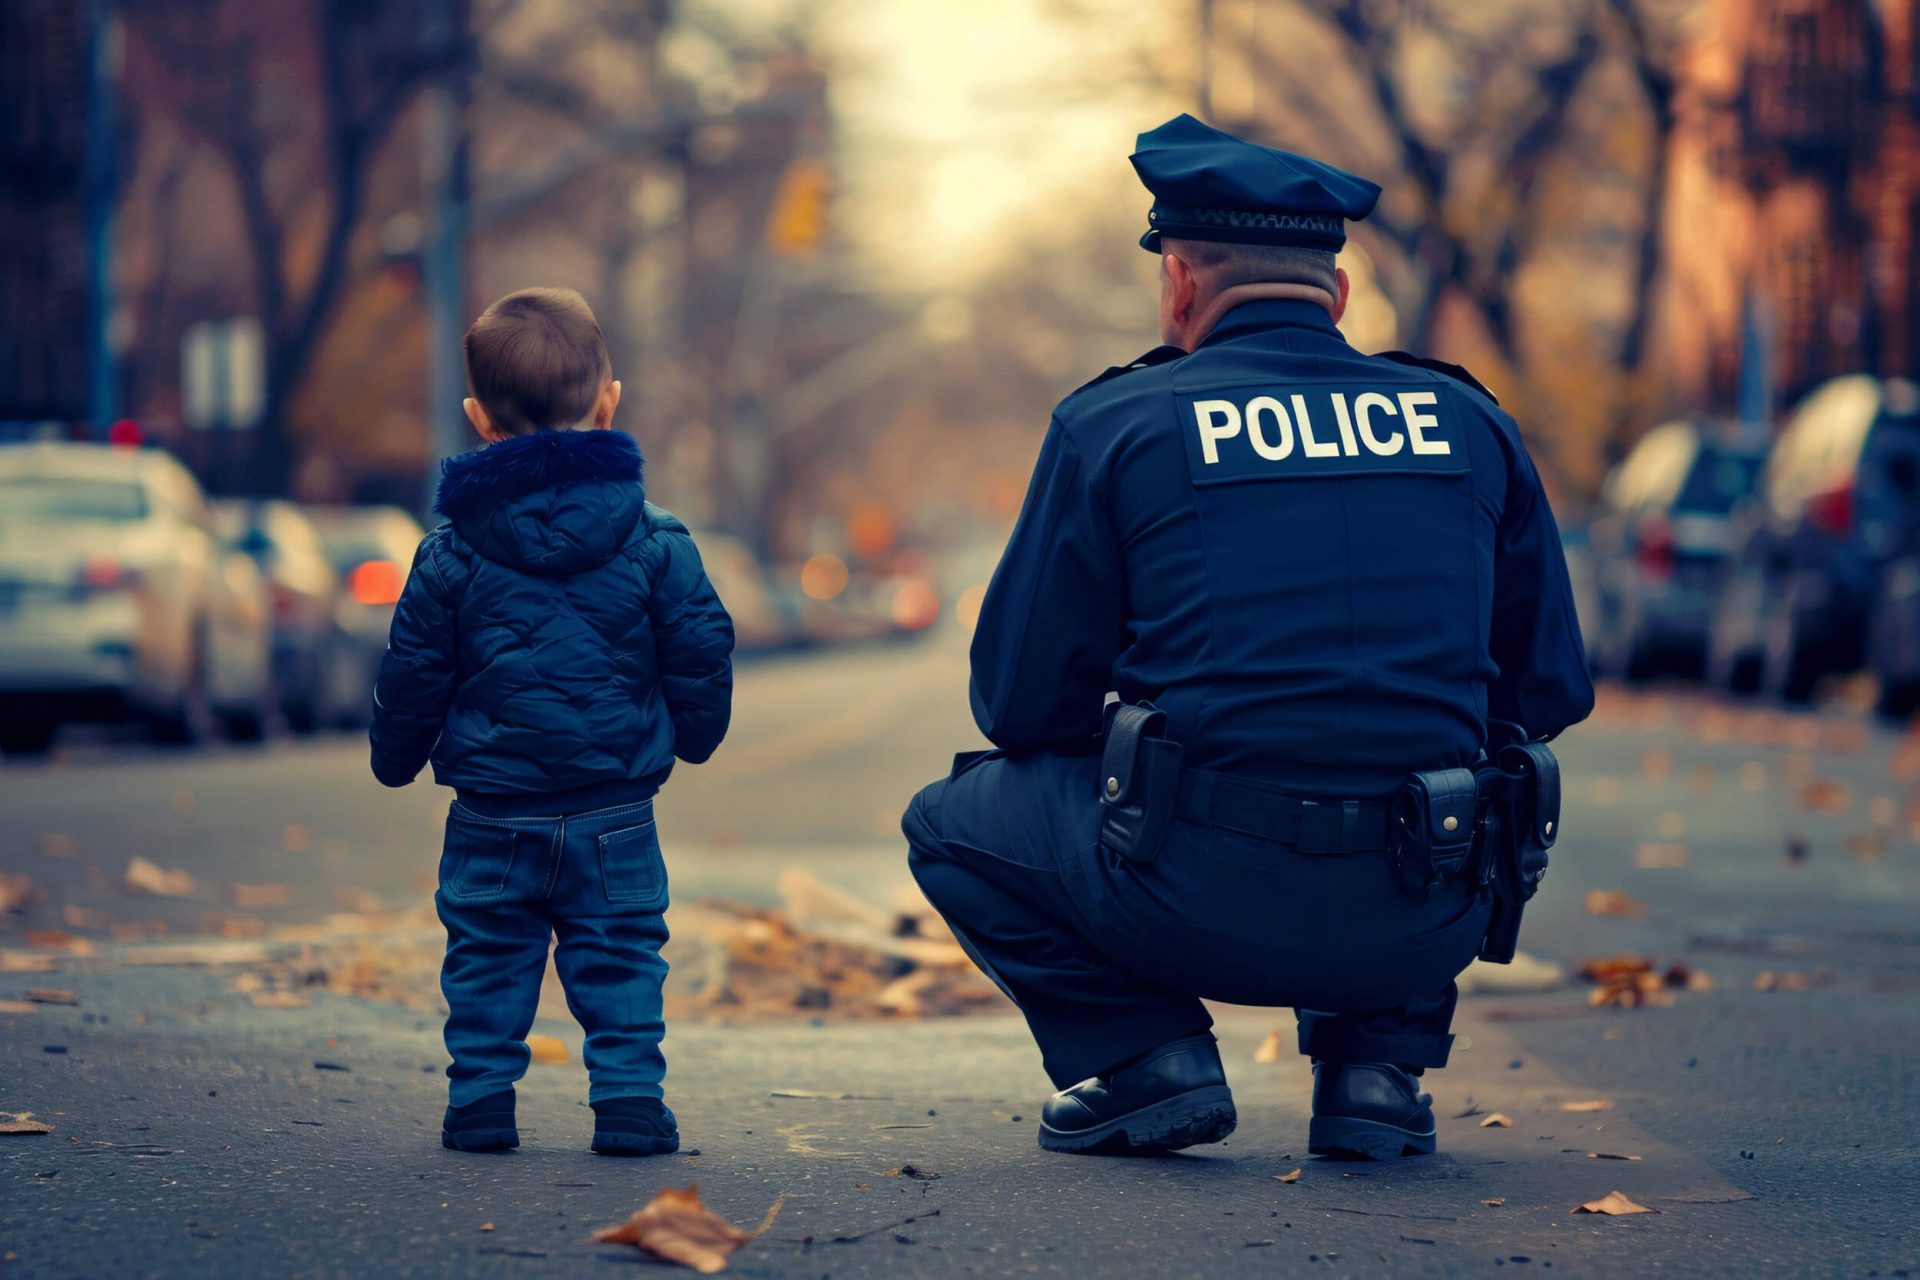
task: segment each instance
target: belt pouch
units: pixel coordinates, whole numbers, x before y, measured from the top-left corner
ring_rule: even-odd
[[[1124,859],[1147,864],[1157,858],[1172,822],[1176,805],[1182,747],[1164,736],[1165,713],[1150,704],[1115,703],[1109,709],[1109,721],[1100,774],[1100,800],[1102,807],[1101,844]]]

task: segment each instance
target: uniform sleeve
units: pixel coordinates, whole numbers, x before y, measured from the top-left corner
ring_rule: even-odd
[[[1585,718],[1593,708],[1593,690],[1578,624],[1561,537],[1537,473],[1514,430],[1507,435],[1513,452],[1506,503],[1497,532],[1490,653],[1499,670],[1489,693],[1489,716],[1521,725],[1531,738],[1551,737]]]
[[[434,557],[438,539],[430,537],[421,543],[395,612],[373,693],[374,706],[370,733],[373,773],[384,786],[399,787],[409,784],[425,766],[440,735],[457,685],[456,648],[452,593]]]
[[[674,731],[674,752],[681,760],[698,765],[710,758],[724,738],[730,723],[734,634],[731,620],[708,578],[693,540],[682,532],[659,533],[665,554],[650,600],[662,689]]]
[[[1054,750],[1095,751],[1114,663],[1123,646],[1126,594],[1118,545],[1071,436],[1055,421],[1044,443],[1023,509],[986,595],[971,648],[973,713],[980,728],[994,744],[1009,751]]]

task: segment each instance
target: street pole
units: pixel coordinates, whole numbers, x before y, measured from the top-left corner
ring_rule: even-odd
[[[468,108],[470,93],[469,34],[463,0],[444,0],[435,36],[455,51],[450,68],[426,95],[423,134],[423,170],[427,176],[429,211],[421,260],[423,293],[429,332],[429,440],[434,462],[469,449],[470,437],[461,405],[466,389],[462,342],[465,326],[464,259],[469,217],[470,174]]]
[[[120,57],[120,28],[111,0],[91,0],[88,10],[90,60],[83,200],[89,273],[86,411],[89,434],[102,438],[119,415],[114,325],[115,301],[112,284],[113,243],[118,174],[114,101]]]

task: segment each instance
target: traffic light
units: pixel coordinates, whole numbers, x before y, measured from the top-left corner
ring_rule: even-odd
[[[808,258],[818,255],[826,238],[831,189],[831,180],[826,163],[818,158],[803,158],[792,161],[783,174],[770,211],[766,228],[766,242],[771,251],[790,258]]]

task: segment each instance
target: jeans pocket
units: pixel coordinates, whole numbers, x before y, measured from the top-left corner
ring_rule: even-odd
[[[598,852],[605,892],[609,903],[652,911],[664,910],[668,898],[666,874],[655,823],[650,820],[640,825],[610,832],[598,837]]]
[[[517,845],[523,839],[535,839],[535,834],[511,827],[470,821],[455,813],[449,815],[439,872],[440,891],[452,902],[477,903],[499,900],[506,893],[515,859]]]

